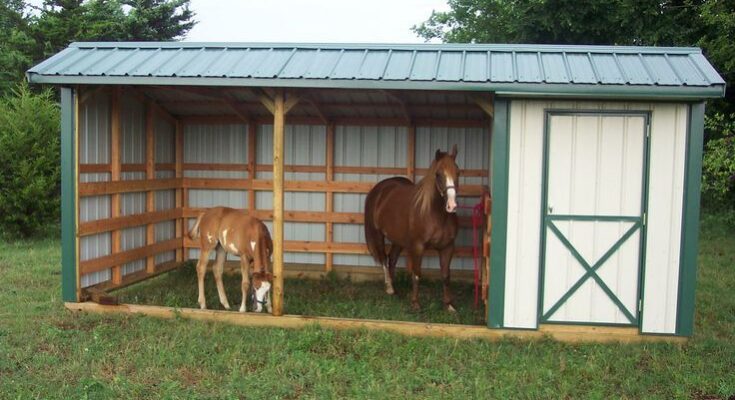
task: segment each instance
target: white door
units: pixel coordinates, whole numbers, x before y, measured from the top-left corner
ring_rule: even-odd
[[[547,114],[546,126],[545,205],[543,212],[543,241],[540,323],[590,323],[638,325],[639,282],[641,263],[641,243],[644,221],[643,203],[645,190],[647,114],[631,112],[551,112]]]

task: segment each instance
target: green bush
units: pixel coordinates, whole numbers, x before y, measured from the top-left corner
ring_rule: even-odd
[[[60,159],[59,108],[50,89],[35,95],[24,82],[8,95],[0,100],[0,236],[8,238],[42,235],[58,229],[60,212]]]
[[[727,117],[719,113],[705,119],[706,127],[712,138],[706,143],[704,151],[703,164],[702,188],[703,202],[707,207],[729,211],[735,210],[735,114]]]

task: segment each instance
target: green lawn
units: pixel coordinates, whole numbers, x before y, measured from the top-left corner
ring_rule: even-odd
[[[410,295],[411,285],[407,275],[399,271],[395,282],[396,296],[385,295],[382,279],[378,282],[352,283],[348,280],[330,274],[323,280],[286,279],[284,286],[284,310],[286,314],[372,319],[380,319],[459,324],[484,324],[484,307],[473,308],[474,291],[472,283],[451,283],[458,313],[444,312],[442,300],[442,284],[438,281],[422,281],[420,287],[421,312],[417,313],[410,309]],[[193,261],[176,270],[125,289],[115,293],[121,302],[128,303],[198,308],[197,298],[198,294],[195,265]],[[242,296],[239,274],[226,275],[222,278],[232,311],[238,310]],[[205,281],[205,292],[208,309],[225,310],[220,303],[212,274],[208,272]]]
[[[620,345],[569,345],[550,341],[528,342],[512,340],[497,342],[418,338],[368,331],[332,331],[314,326],[303,330],[257,329],[185,320],[162,320],[139,316],[108,316],[73,314],[64,309],[60,300],[59,243],[53,240],[0,244],[0,398],[242,398],[637,398],[726,398],[735,392],[735,232],[726,230],[715,217],[705,217],[702,231],[695,336],[685,347],[665,344]],[[297,281],[287,281],[287,312],[371,317],[375,312],[390,318],[475,323],[475,314],[466,308],[457,316],[441,316],[437,287],[423,288],[425,311],[418,315],[404,312],[405,298],[387,298],[376,285],[349,285],[334,279],[312,285]],[[125,300],[144,302],[159,299],[168,304],[194,305],[189,271],[184,270],[124,291]],[[351,296],[359,305],[326,304],[308,298],[314,292]],[[456,285],[463,306],[472,294],[467,287]],[[210,290],[210,307],[219,309],[214,291]],[[165,294],[165,282],[186,284],[170,286],[175,293]],[[240,300],[234,289],[230,302]]]

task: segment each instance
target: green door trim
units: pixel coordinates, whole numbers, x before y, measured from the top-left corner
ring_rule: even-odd
[[[551,227],[554,221],[592,221],[596,220],[605,221],[631,221],[635,223],[626,233],[627,237],[621,242],[616,244],[618,248],[627,238],[640,228],[639,249],[638,283],[637,292],[639,303],[642,298],[642,287],[645,274],[645,242],[646,238],[645,217],[647,210],[649,163],[649,145],[651,112],[643,110],[600,110],[546,109],[544,119],[542,190],[540,236],[539,253],[540,257],[538,297],[537,306],[538,324],[547,323],[561,324],[570,323],[590,325],[640,325],[641,310],[637,306],[633,316],[622,303],[618,304],[614,299],[620,300],[612,293],[607,293],[608,288],[596,273],[592,274],[606,293],[621,310],[631,324],[584,322],[548,321],[548,319],[556,310],[549,309],[550,313],[543,313],[546,237],[547,226]],[[599,116],[640,117],[644,118],[644,130],[642,176],[641,214],[637,216],[607,216],[585,215],[547,215],[548,193],[549,147],[550,116]],[[578,260],[583,266],[590,266],[580,256]],[[578,254],[570,243],[569,250]],[[564,241],[559,233],[553,232],[559,238]],[[609,250],[611,256],[617,248]],[[583,277],[590,273],[587,269]]]
[[[74,93],[72,89],[67,87],[61,87],[61,94],[61,180],[61,232],[62,240],[61,247],[62,253],[61,266],[62,288],[62,300],[68,302],[78,302],[77,295],[75,222],[76,214],[75,195],[76,191],[75,184],[76,165],[75,158],[75,140],[74,129],[75,125],[74,116]]]
[[[553,315],[590,277],[595,281],[610,299],[620,310],[632,324],[637,324],[637,319],[599,276],[596,271],[604,265],[604,264],[641,226],[641,220],[636,221],[613,245],[611,248],[606,251],[600,259],[591,266],[569,241],[554,223],[552,219],[547,219],[547,225],[554,234],[571,253],[585,270],[585,273],[557,301],[546,313],[542,313],[541,322],[548,322]]]
[[[510,100],[495,96],[494,101],[494,116],[491,136],[492,150],[491,192],[493,204],[491,233],[492,249],[490,258],[490,278],[488,298],[489,299],[487,320],[489,328],[504,328],[505,274],[506,270],[508,190],[509,184],[509,161],[510,145],[509,140],[510,118]]]

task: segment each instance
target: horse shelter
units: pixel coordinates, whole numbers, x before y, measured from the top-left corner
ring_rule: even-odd
[[[61,86],[62,138],[62,293],[68,309],[110,312],[131,311],[170,317],[175,311],[164,307],[88,303],[89,297],[138,282],[175,268],[198,255],[196,244],[185,236],[187,228],[202,209],[222,205],[242,209],[266,221],[273,236],[273,316],[219,311],[180,310],[192,318],[223,320],[246,325],[299,326],[315,321],[332,327],[374,327],[415,334],[485,337],[550,335],[562,340],[674,340],[692,334],[698,234],[699,200],[705,99],[723,97],[726,84],[697,48],[452,44],[401,45],[261,43],[99,43],[75,43],[28,71],[29,82]],[[458,145],[457,163],[461,171],[458,194],[462,204],[481,204],[487,215],[481,228],[480,259],[488,327],[476,327],[283,315],[283,276],[334,271],[353,276],[383,276],[367,253],[362,225],[365,195],[378,180],[397,175],[418,181],[427,170],[437,148],[445,150]],[[464,215],[452,267],[453,277],[473,277],[473,220]],[[436,256],[425,258],[425,268],[437,268]]]

